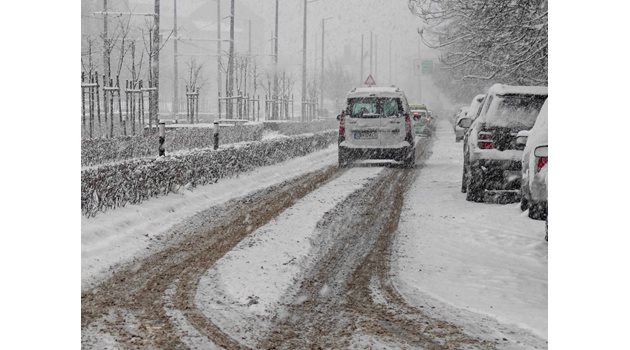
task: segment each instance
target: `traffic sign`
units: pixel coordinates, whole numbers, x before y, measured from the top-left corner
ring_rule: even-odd
[[[376,84],[374,79],[371,74],[370,74],[365,81],[364,84],[368,86],[375,86]]]
[[[422,61],[419,59],[415,59],[413,62],[413,67],[414,75],[416,76],[420,76],[422,72]]]
[[[413,62],[413,67],[414,75],[416,76],[420,76],[426,74],[432,74],[433,72],[433,61],[429,60],[415,59]]]
[[[422,63],[422,74],[429,74],[433,73],[433,61],[431,60],[423,60]]]

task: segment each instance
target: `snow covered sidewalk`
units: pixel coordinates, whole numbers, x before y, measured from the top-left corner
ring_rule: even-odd
[[[499,204],[467,202],[460,190],[462,171],[462,143],[455,143],[452,129],[445,120],[438,125],[433,152],[407,194],[399,223],[399,232],[394,246],[392,271],[397,289],[411,303],[422,306],[435,316],[463,326],[465,331],[485,338],[498,339],[512,344],[507,348],[519,348],[527,342],[544,345],[547,337],[547,244],[544,240],[545,222],[532,220],[520,211],[518,203],[503,205]],[[506,334],[516,334],[505,341]]]
[[[336,144],[323,150],[270,166],[261,167],[235,177],[222,179],[218,183],[197,187],[192,191],[184,190],[161,197],[153,198],[137,205],[132,205],[102,213],[93,218],[81,217],[81,249],[82,289],[90,286],[108,276],[111,272],[110,268],[118,264],[125,263],[149,253],[152,247],[159,246],[166,234],[172,231],[174,227],[199,212],[266,188],[337,163],[337,148]]]

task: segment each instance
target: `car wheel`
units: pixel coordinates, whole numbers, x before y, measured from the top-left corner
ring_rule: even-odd
[[[475,171],[475,170],[472,166],[468,175],[466,193],[466,200],[476,202],[483,202],[485,187],[484,189],[483,179],[480,174],[479,171]]]
[[[462,171],[461,192],[463,193],[465,193],[467,192],[466,177],[466,169],[465,164]]]
[[[546,212],[545,208],[539,203],[530,203],[529,208],[528,217],[532,219],[539,220],[546,220],[547,213]]]
[[[407,168],[413,168],[415,165],[416,153],[414,148],[413,151],[409,153],[407,153],[407,156],[404,161],[404,166]]]
[[[343,151],[340,149],[338,152],[338,167],[340,168],[344,168],[348,167],[349,163],[349,158],[347,154]]]
[[[520,207],[521,211],[523,211],[527,210],[529,206],[529,202],[527,199],[525,194],[523,192],[521,195],[520,203]]]
[[[546,221],[546,230],[545,241],[548,241],[548,216],[545,221]]]

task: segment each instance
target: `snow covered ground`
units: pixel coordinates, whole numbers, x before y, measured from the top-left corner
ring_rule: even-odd
[[[110,275],[113,266],[139,258],[162,246],[166,234],[173,231],[174,227],[199,212],[285,181],[336,163],[337,145],[332,145],[326,149],[270,166],[262,167],[233,178],[220,179],[217,183],[198,187],[191,191],[183,189],[167,196],[154,198],[137,205],[131,205],[102,213],[93,218],[81,217],[81,251],[82,289],[86,288]]]
[[[445,120],[438,125],[432,156],[428,159],[406,197],[399,224],[399,233],[393,249],[393,268],[395,288],[412,304],[421,305],[432,314],[463,326],[467,332],[480,336],[510,342],[509,348],[519,348],[518,342],[544,343],[547,338],[547,244],[544,239],[546,223],[529,219],[526,213],[520,211],[519,204],[468,203],[460,190],[462,171],[462,143],[454,143],[453,129]],[[500,334],[516,334],[513,339],[502,340]]]
[[[208,318],[235,339],[240,339],[249,346],[255,347],[258,336],[263,335],[282,298],[287,298],[286,292],[299,280],[301,274],[313,260],[319,249],[317,237],[317,225],[324,215],[351,194],[364,186],[385,168],[379,167],[370,168],[353,168],[301,199],[294,205],[244,239],[236,247],[217,262],[199,281],[196,304]],[[326,295],[327,289],[323,288],[319,294]],[[240,337],[245,333],[248,338]]]

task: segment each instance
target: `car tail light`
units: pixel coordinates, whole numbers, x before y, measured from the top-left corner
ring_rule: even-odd
[[[338,143],[345,141],[345,114],[343,111],[340,115],[339,122],[339,130]]]
[[[542,157],[536,157],[536,173],[540,172],[540,171],[548,162],[548,157],[546,156]]]
[[[536,173],[538,173],[548,162],[548,146],[544,145],[545,146],[540,146],[535,148],[534,151],[535,160],[536,164]]]
[[[408,113],[404,115],[405,117],[405,122],[406,132],[409,133],[411,132],[411,121],[410,116]]]
[[[480,131],[478,134],[478,147],[481,149],[493,149],[494,147],[493,137],[494,137],[493,133],[485,131]]]
[[[342,112],[340,116],[339,129],[339,136],[343,136],[345,133],[345,116],[343,112]]]

